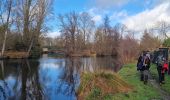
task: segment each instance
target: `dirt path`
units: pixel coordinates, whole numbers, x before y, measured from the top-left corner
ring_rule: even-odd
[[[163,100],[170,100],[170,94],[163,90],[156,80],[156,78],[155,80],[151,74],[150,72],[149,74],[149,83],[160,92],[161,96]],[[156,100],[155,98],[154,100]]]

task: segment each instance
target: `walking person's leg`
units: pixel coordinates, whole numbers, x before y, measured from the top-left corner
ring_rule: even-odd
[[[159,83],[162,83],[162,75],[161,70],[158,66],[157,71],[158,71]]]
[[[148,74],[149,74],[148,70],[144,70],[144,84],[147,84],[148,80]]]
[[[165,81],[165,76],[163,72],[162,74],[162,82],[164,85]]]
[[[140,72],[140,80],[143,81],[144,81],[144,71],[142,69]]]
[[[170,76],[170,68],[169,66],[168,73]]]

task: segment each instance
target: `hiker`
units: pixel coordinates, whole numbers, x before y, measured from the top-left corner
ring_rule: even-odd
[[[140,80],[145,82],[143,83],[146,84],[148,79],[149,70],[150,66],[150,54],[148,53],[142,53],[138,59],[137,66],[137,70],[140,71]]]
[[[144,57],[143,66],[143,71],[144,69],[143,73],[144,75],[143,74],[144,78],[144,84],[147,84],[149,76],[149,72],[150,64],[150,55],[148,51]]]
[[[163,64],[161,72],[162,74],[162,83],[165,83],[165,73],[168,72],[168,61],[165,59],[163,59]]]
[[[137,68],[138,72],[140,70],[142,70],[143,64],[143,53],[139,56],[137,64]]]
[[[163,55],[162,51],[160,51],[158,56],[157,59],[157,63],[156,61],[157,65],[157,69],[159,78],[159,82],[160,86],[162,84],[164,84],[164,73],[162,73],[163,67],[165,60],[164,56]],[[165,66],[166,68],[166,65]]]
[[[140,71],[140,80],[143,81],[143,77],[144,79],[143,74],[143,53],[139,56],[137,64],[137,71]]]

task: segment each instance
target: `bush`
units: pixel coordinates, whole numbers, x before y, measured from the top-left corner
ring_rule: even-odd
[[[170,47],[170,38],[166,39],[165,39],[163,43],[163,46],[168,47]]]

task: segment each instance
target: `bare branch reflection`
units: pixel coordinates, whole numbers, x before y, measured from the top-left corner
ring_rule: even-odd
[[[58,90],[57,88],[57,93],[61,92],[61,91],[66,95],[75,95],[77,87],[78,87],[80,76],[79,70],[80,70],[82,63],[80,59],[81,58],[67,58],[65,61],[65,66],[63,75],[61,77],[61,81],[59,83]],[[64,85],[67,84],[67,85],[62,91],[62,85]]]
[[[16,100],[20,99],[25,100],[41,100],[43,96],[43,93],[39,82],[39,78],[38,67],[39,63],[36,61],[30,61],[26,60],[22,59],[24,60],[6,60],[4,64],[4,61],[0,61],[1,68],[2,75],[0,75],[1,80],[0,81],[0,90],[1,100],[7,100],[9,99]],[[35,67],[30,67],[33,66]]]
[[[28,60],[23,60],[22,63],[22,69],[21,67],[22,71],[22,97],[21,95],[22,99],[23,100],[42,100],[43,96],[44,98],[43,94],[43,91],[40,84],[39,80],[38,67],[39,63],[37,61],[33,61],[29,62]],[[37,67],[35,67],[31,69],[31,67],[31,66],[35,66]],[[31,65],[30,67],[30,62],[31,64]]]
[[[58,59],[50,58],[46,57],[39,60],[28,60],[24,59],[16,60],[8,60],[0,61],[0,100],[10,99],[13,100],[49,100],[57,98],[75,100],[76,98],[76,91],[81,81],[80,76],[82,72],[96,72],[106,70],[112,71],[116,71],[116,72],[120,69],[122,65],[121,60],[111,57],[107,56],[109,57],[103,57],[85,58],[81,58],[77,57],[73,58],[68,58]]]

